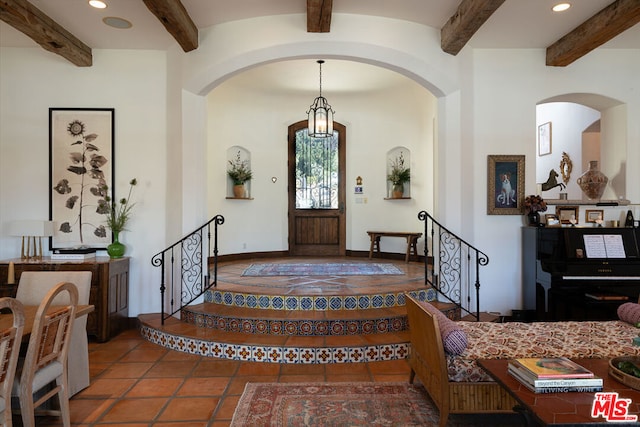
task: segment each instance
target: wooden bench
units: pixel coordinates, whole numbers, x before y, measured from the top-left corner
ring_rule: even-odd
[[[418,259],[417,246],[417,241],[422,235],[422,233],[408,232],[395,232],[373,231],[367,231],[370,238],[370,242],[369,260],[373,257],[374,248],[377,253],[380,253],[380,237],[401,237],[406,239],[407,243],[405,261],[409,262],[411,254],[415,255]]]

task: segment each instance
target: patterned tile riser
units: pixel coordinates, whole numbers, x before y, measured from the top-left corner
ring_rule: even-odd
[[[141,326],[141,336],[151,342],[169,349],[197,355],[224,359],[259,362],[312,364],[350,363],[384,361],[406,359],[409,355],[410,343],[389,344],[353,347],[327,347],[321,348],[305,347],[257,346],[220,343],[184,337],[167,333],[145,326]]]
[[[245,319],[209,314],[197,313],[184,309],[181,318],[183,322],[206,328],[215,329],[228,332],[241,332],[251,334],[262,334],[296,336],[325,336],[348,335],[363,335],[375,333],[389,333],[407,330],[407,321],[406,316],[359,320],[361,319],[347,320],[284,320],[262,319]]]
[[[320,311],[345,310],[387,308],[405,305],[404,292],[397,294],[393,293],[369,295],[347,296],[296,296],[274,295],[258,295],[215,290],[205,292],[204,301],[229,306],[258,309],[283,310]],[[413,296],[420,300],[433,301],[436,297],[436,292],[432,287],[409,292]]]

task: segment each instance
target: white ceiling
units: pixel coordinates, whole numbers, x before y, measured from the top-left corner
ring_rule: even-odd
[[[89,46],[98,49],[165,49],[175,42],[154,15],[147,9],[142,0],[105,0],[108,6],[104,11],[89,7],[87,0],[28,0],[34,5]],[[468,45],[477,48],[545,48],[606,6],[614,0],[570,0],[574,5],[567,11],[559,14],[551,12],[551,6],[560,0],[507,0],[472,38]],[[334,0],[333,13],[361,14],[386,17],[415,22],[440,29],[455,11],[461,0]],[[268,15],[287,14],[306,14],[306,4],[305,0],[182,0],[183,4],[199,29],[224,22]],[[25,47],[37,44],[4,22],[0,22],[0,46]],[[607,43],[603,48],[640,48],[640,24],[635,26]],[[102,23],[102,17],[114,16],[126,19],[133,23],[133,28],[126,30],[111,28]],[[302,32],[306,31],[306,18],[301,17],[300,28]]]
[[[93,49],[166,49],[176,42],[141,0],[105,0],[109,8],[101,10],[90,7],[87,0],[28,0],[34,5]],[[557,0],[507,0],[472,38],[468,45],[475,48],[545,48],[609,4],[613,0],[571,0],[574,6],[564,13],[551,13],[551,7]],[[306,32],[306,2],[302,0],[182,0],[183,4],[199,29],[225,22],[268,15],[285,14],[300,14],[300,33]],[[440,29],[457,8],[461,0],[333,0],[333,12],[379,16],[415,22]],[[256,90],[262,90],[304,93],[318,91],[318,67],[314,60],[298,60],[268,64],[246,72],[231,79],[233,83],[248,86],[254,82]],[[377,67],[348,61],[328,60],[323,67],[323,91],[327,97],[338,91],[364,91],[403,83],[404,77],[394,72]],[[39,47],[36,43],[4,22],[0,22],[0,46],[13,47]],[[599,48],[629,48],[640,49],[640,25],[636,25]],[[132,29],[115,29],[104,24],[101,19],[110,16],[123,18],[133,23]]]

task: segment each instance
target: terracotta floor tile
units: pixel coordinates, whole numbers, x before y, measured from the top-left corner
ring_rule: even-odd
[[[126,398],[151,397],[166,397],[174,395],[176,391],[184,382],[184,378],[144,378],[139,380],[131,390],[126,394]]]
[[[276,363],[252,362],[246,362],[241,364],[236,374],[240,376],[245,375],[277,375],[280,370],[280,365]]]
[[[150,369],[149,369],[145,375],[146,378],[157,377],[184,377],[190,374],[196,365],[196,361],[182,361],[180,362],[158,362]]]
[[[187,378],[184,383],[177,392],[177,396],[222,396],[230,382],[230,377],[199,377],[197,378]]]
[[[124,379],[116,378],[111,379],[109,378],[100,378],[91,381],[90,385],[78,394],[78,398],[87,398],[91,399],[100,398],[104,399],[121,397],[136,383],[137,379],[133,378]]]
[[[121,362],[154,362],[160,360],[168,351],[163,349],[157,348],[149,349],[145,348],[141,349],[137,348],[128,353],[122,357]]]
[[[207,360],[209,358],[202,358],[194,369],[192,373],[193,376],[209,377],[212,376],[231,376],[235,374],[240,365],[240,361],[222,360],[215,360],[217,359]]]
[[[379,374],[377,375],[372,375],[372,381],[377,382],[408,382],[409,380],[409,374],[404,375],[400,374]]]
[[[215,420],[231,420],[241,396],[239,395],[235,395],[233,396],[227,396],[220,402],[218,407],[215,413]]]
[[[391,361],[370,362],[369,367],[373,375],[374,374],[402,374],[406,373],[408,375],[410,371],[409,363],[405,360],[395,360]]]
[[[348,374],[334,375],[326,374],[326,382],[370,382],[372,377],[368,374]]]
[[[179,421],[171,421],[167,422],[156,422],[152,425],[155,427],[209,427],[209,421],[189,421],[185,422]]]
[[[241,395],[244,391],[246,384],[250,382],[257,383],[261,383],[278,382],[278,376],[243,376],[241,377],[236,377],[232,378],[227,389],[226,395]]]
[[[139,378],[143,376],[153,365],[150,363],[117,363],[110,368],[105,371],[101,378]]]
[[[81,399],[75,398],[70,400],[69,406],[70,408],[70,415],[71,423],[75,425],[78,424],[95,422],[109,407],[115,403],[116,399]]]
[[[278,382],[282,383],[315,382],[325,382],[325,375],[280,375]]]
[[[324,375],[325,371],[327,365],[321,364],[280,364],[280,375],[294,375],[309,374]]]
[[[206,421],[210,420],[219,401],[219,398],[211,397],[195,397],[182,398],[178,397],[171,400],[160,416],[158,417],[158,421],[174,421],[178,420],[187,421]]]
[[[367,364],[363,363],[335,363],[325,365],[325,370],[327,375],[357,374],[362,374],[369,375],[369,370]]]
[[[148,398],[144,399],[121,399],[112,406],[99,421],[110,422],[141,422],[155,420],[170,399],[166,398]]]

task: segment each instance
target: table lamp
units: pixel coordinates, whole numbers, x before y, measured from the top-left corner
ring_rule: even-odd
[[[22,237],[21,254],[21,260],[27,260],[42,261],[42,237],[53,236],[53,222],[40,220],[21,220],[10,223],[10,235]],[[35,239],[38,238],[37,245]]]

